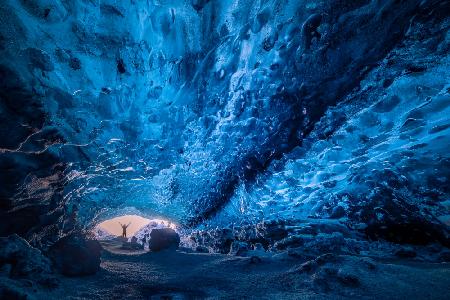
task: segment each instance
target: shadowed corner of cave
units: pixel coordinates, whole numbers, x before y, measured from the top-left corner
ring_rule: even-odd
[[[0,299],[448,299],[450,281],[450,32],[450,1],[434,0],[393,1],[389,0],[327,1],[289,0],[246,1],[238,0],[123,1],[3,0],[0,9]]]

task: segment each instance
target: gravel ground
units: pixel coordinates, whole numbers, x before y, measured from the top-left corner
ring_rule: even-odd
[[[450,263],[429,263],[406,260],[388,261],[380,261],[365,257],[325,255],[308,262],[283,255],[269,256],[259,259],[226,255],[195,253],[187,253],[179,251],[169,251],[150,253],[118,251],[119,246],[109,242],[104,244],[105,250],[102,257],[101,271],[95,275],[79,278],[61,278],[60,286],[49,293],[38,292],[37,298],[56,299],[234,299],[414,299],[449,299],[450,289]]]

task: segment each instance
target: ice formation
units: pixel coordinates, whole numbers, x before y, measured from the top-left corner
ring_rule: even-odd
[[[5,0],[0,3],[0,113],[2,124],[0,132],[1,196],[1,235],[19,232],[35,243],[55,238],[74,227],[94,225],[108,217],[136,211],[149,218],[164,218],[187,228],[225,227],[231,224],[245,224],[271,220],[344,219],[351,228],[365,230],[370,237],[420,243],[435,239],[448,244],[450,158],[449,154],[450,126],[450,25],[448,1],[401,1],[205,0],[99,1]],[[420,231],[418,240],[410,240],[401,234],[406,230]],[[399,237],[394,238],[382,227],[386,225]]]

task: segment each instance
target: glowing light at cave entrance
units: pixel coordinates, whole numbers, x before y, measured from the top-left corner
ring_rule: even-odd
[[[131,237],[142,228],[147,225],[151,223],[155,225],[154,227],[169,227],[175,229],[176,225],[166,220],[160,219],[149,219],[136,215],[124,215],[107,220],[100,223],[97,227],[113,235],[120,236],[122,235],[122,228],[120,224],[130,224],[127,230],[127,236]]]

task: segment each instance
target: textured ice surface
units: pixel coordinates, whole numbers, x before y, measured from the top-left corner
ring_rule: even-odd
[[[192,226],[207,220],[212,224],[284,218],[327,217],[348,217],[357,223],[386,214],[382,204],[385,199],[400,199],[402,205],[412,205],[424,214],[445,219],[449,208],[449,64],[448,3],[444,1],[315,1],[284,0],[166,1],[30,1],[7,0],[0,3],[0,72],[2,80],[1,128],[2,198],[4,217],[27,220],[23,226],[2,229],[5,233],[19,231],[40,233],[43,226],[51,233],[72,226],[74,218],[85,224],[136,209],[149,217],[161,217]],[[376,215],[361,216],[362,208],[367,203],[373,204]]]
[[[387,89],[383,89],[383,94],[377,102],[359,103],[355,112],[353,95],[344,103],[330,109],[311,134],[311,139],[306,143],[275,163],[263,175],[258,176],[257,183],[251,186],[241,185],[223,213],[227,215],[258,219],[269,218],[274,215],[284,218],[314,217],[333,216],[336,207],[341,206],[346,209],[366,201],[385,189],[389,189],[389,197],[406,199],[409,204],[427,207],[435,216],[448,216],[448,174],[450,160],[448,159],[450,98],[448,91],[448,74],[449,62],[446,58],[442,65],[421,74],[409,74],[395,80]],[[367,81],[361,85],[363,90],[371,88],[373,81]],[[323,138],[324,130],[328,131],[328,136]],[[217,220],[225,218],[218,215]]]

